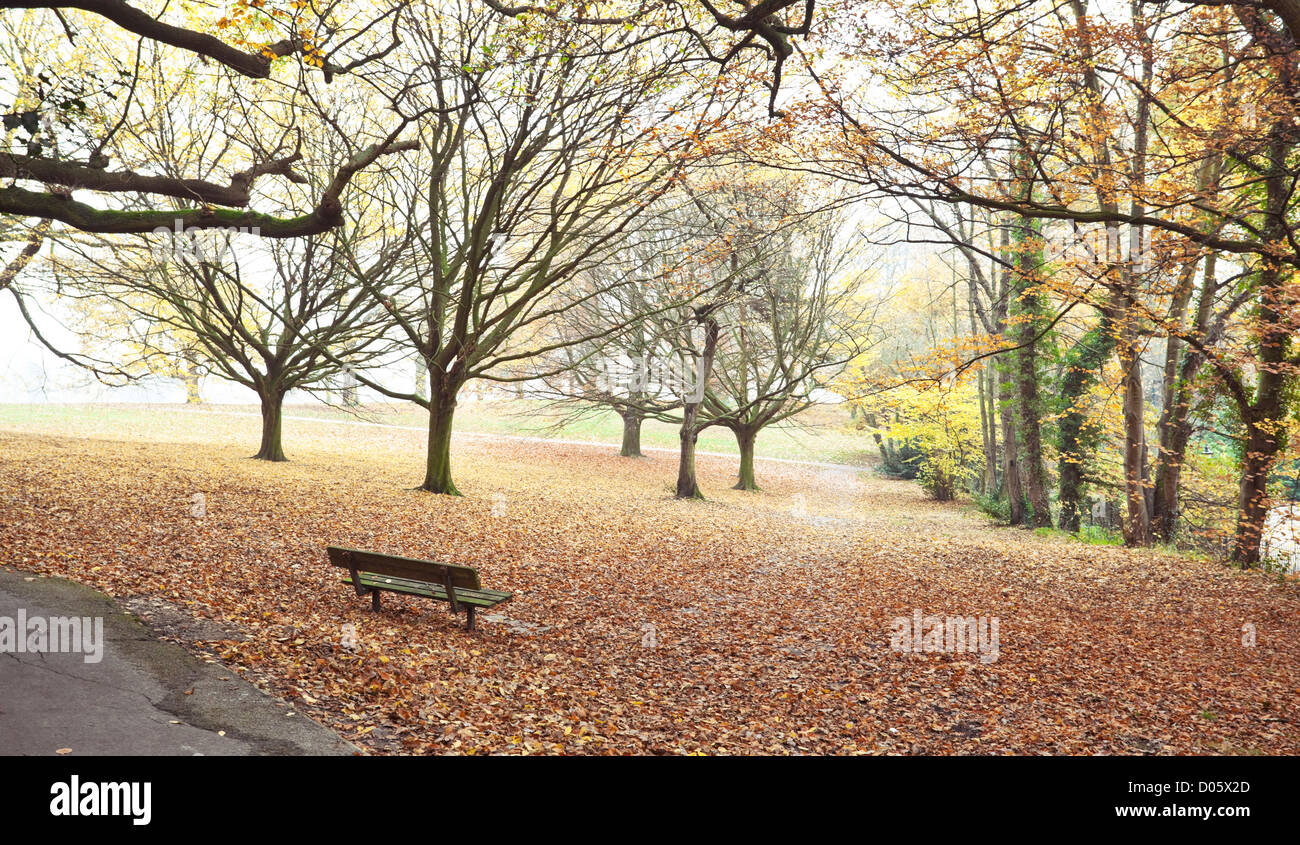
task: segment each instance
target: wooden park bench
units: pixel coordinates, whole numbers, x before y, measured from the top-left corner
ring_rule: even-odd
[[[414,595],[448,602],[454,616],[463,606],[467,615],[467,630],[475,630],[475,611],[479,608],[489,608],[510,600],[512,593],[482,589],[477,570],[469,567],[332,546],[326,550],[333,565],[349,570],[350,575],[342,582],[353,586],[358,596],[371,595],[373,611],[380,610],[380,593],[384,591]]]

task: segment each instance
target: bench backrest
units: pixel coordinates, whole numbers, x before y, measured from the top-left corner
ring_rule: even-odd
[[[332,564],[346,569],[396,577],[445,584],[449,577],[453,587],[459,589],[481,589],[478,573],[474,568],[340,547],[329,546],[327,551]]]

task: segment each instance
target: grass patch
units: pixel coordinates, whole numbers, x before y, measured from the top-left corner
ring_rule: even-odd
[[[1010,518],[1010,503],[1004,499],[979,493],[973,493],[971,499],[974,505],[981,511],[999,522],[1004,523],[1008,522]]]
[[[1102,526],[1083,524],[1077,534],[1050,527],[1042,527],[1034,530],[1035,535],[1047,538],[1056,537],[1076,541],[1087,545],[1100,546],[1123,546],[1123,539],[1120,533]]]
[[[111,404],[0,404],[0,427],[37,428],[77,436],[103,436],[126,432],[141,433],[148,439],[165,440],[168,430],[179,425],[178,414],[252,415],[260,413],[255,405]],[[523,399],[492,401],[463,401],[456,408],[455,431],[462,434],[491,434],[606,443],[617,450],[622,441],[622,421],[614,411],[603,411],[575,420],[560,416],[544,402]],[[756,451],[757,457],[858,465],[874,463],[873,453],[867,447],[867,438],[847,428],[848,412],[836,406],[816,406],[798,416],[796,424],[768,428],[759,435]],[[317,404],[285,404],[285,449],[292,459],[296,438],[301,441],[313,424],[302,420],[325,420],[349,423],[364,422],[422,429],[428,424],[427,412],[417,406],[385,403],[363,407],[353,412]],[[677,426],[651,419],[642,424],[642,447],[676,450],[680,442]],[[723,428],[709,428],[700,434],[698,450],[738,456],[734,435]]]
[[[1077,539],[1084,543],[1091,545],[1110,546],[1123,546],[1123,538],[1121,533],[1103,526],[1084,524],[1077,535]]]

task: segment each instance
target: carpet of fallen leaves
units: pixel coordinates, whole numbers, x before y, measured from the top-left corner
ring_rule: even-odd
[[[417,432],[318,424],[286,424],[290,463],[271,465],[244,458],[256,439],[255,420],[164,412],[145,431],[101,433],[0,430],[0,564],[83,581],[118,597],[170,603],[226,632],[228,639],[185,641],[190,650],[222,663],[373,753],[598,753],[1204,754],[1300,752],[1300,593],[1294,584],[1170,554],[1102,547],[996,526],[962,506],[929,503],[915,486],[843,470],[759,462],[761,493],[731,491],[733,461],[699,459],[705,502],[672,500],[673,458],[621,459],[609,449],[464,438],[456,442],[453,467],[464,498],[434,497],[411,489],[421,476],[422,436]],[[342,585],[322,551],[330,543],[477,565],[486,586],[516,593],[470,635],[442,604],[386,594],[380,615]],[[1000,657],[985,665],[973,654],[903,654],[890,650],[890,620],[916,610],[935,615],[991,615],[1000,619]],[[194,493],[205,494],[206,515],[191,515]],[[1245,623],[1255,626],[1256,646],[1242,645]]]

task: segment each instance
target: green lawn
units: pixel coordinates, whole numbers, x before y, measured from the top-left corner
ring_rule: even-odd
[[[102,436],[120,432],[144,433],[163,432],[178,424],[177,415],[206,413],[229,414],[256,414],[255,405],[103,404],[0,404],[0,426],[71,435]],[[615,449],[621,443],[622,422],[614,412],[606,411],[576,420],[564,420],[535,399],[481,402],[463,401],[456,410],[456,431],[464,433],[498,434],[608,443]],[[850,429],[847,412],[835,406],[817,406],[800,415],[795,422],[772,427],[760,435],[757,448],[759,457],[851,464],[869,464],[873,454],[868,436]],[[285,417],[376,423],[424,428],[427,415],[416,406],[371,405],[354,414],[321,405],[286,405]],[[642,429],[642,446],[676,449],[679,437],[675,425],[647,420]],[[734,437],[726,429],[710,428],[701,435],[698,447],[703,451],[736,454]],[[285,447],[292,451],[292,426],[286,426]]]

